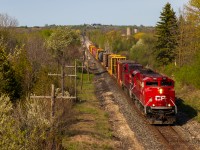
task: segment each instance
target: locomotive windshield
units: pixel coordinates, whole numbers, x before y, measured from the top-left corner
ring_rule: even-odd
[[[158,82],[146,82],[146,86],[158,86]]]
[[[173,83],[169,81],[161,81],[161,86],[173,86]]]

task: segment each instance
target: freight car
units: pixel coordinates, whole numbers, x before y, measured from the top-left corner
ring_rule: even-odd
[[[89,51],[98,61],[102,62],[102,64],[107,70],[109,74],[115,77],[117,82],[122,89],[127,91],[129,95],[142,112],[147,116],[148,120],[151,124],[173,124],[176,120],[177,108],[175,104],[175,100],[174,81],[168,77],[160,74],[152,70],[143,67],[142,65],[131,60],[126,60],[126,57],[120,55],[107,53],[102,49],[98,48],[91,44],[86,44]],[[101,59],[99,58],[101,54]]]
[[[141,64],[134,62],[136,61],[128,60],[120,60],[116,63],[118,63],[117,66],[117,80],[118,84],[122,87],[123,90],[125,88],[130,89],[130,84],[131,76],[130,76],[133,72],[134,71],[140,68],[144,68],[143,67]]]
[[[111,54],[113,55],[109,55],[108,58],[108,69],[107,69],[110,75],[112,75],[116,77],[117,73],[117,62],[121,60],[126,60],[126,57],[119,55]]]

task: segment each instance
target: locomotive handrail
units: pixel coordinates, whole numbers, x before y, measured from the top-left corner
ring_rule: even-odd
[[[175,108],[175,113],[177,113],[177,107],[175,103],[170,99],[170,101],[174,104]]]
[[[150,101],[151,97],[144,107],[145,109],[145,115],[147,113],[146,110],[146,108],[150,102]]]

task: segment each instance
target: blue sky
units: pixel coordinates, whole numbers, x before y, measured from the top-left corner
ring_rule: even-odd
[[[89,24],[95,23],[119,25],[146,25],[155,26],[157,21],[159,21],[160,12],[166,3],[169,2],[177,15],[179,11],[179,9],[183,9],[183,5],[188,3],[190,0],[16,0],[0,0],[0,13],[6,13],[10,16],[15,17],[19,22],[19,26],[43,26],[46,24],[66,25],[70,25]]]

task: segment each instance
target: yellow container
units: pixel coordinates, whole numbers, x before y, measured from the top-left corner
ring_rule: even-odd
[[[89,48],[89,52],[92,53],[92,49],[96,47],[94,45],[90,45]]]
[[[126,60],[126,57],[125,56],[117,55],[109,55],[108,58],[108,70],[109,74],[114,75],[116,75],[117,71],[117,61],[122,60]]]

